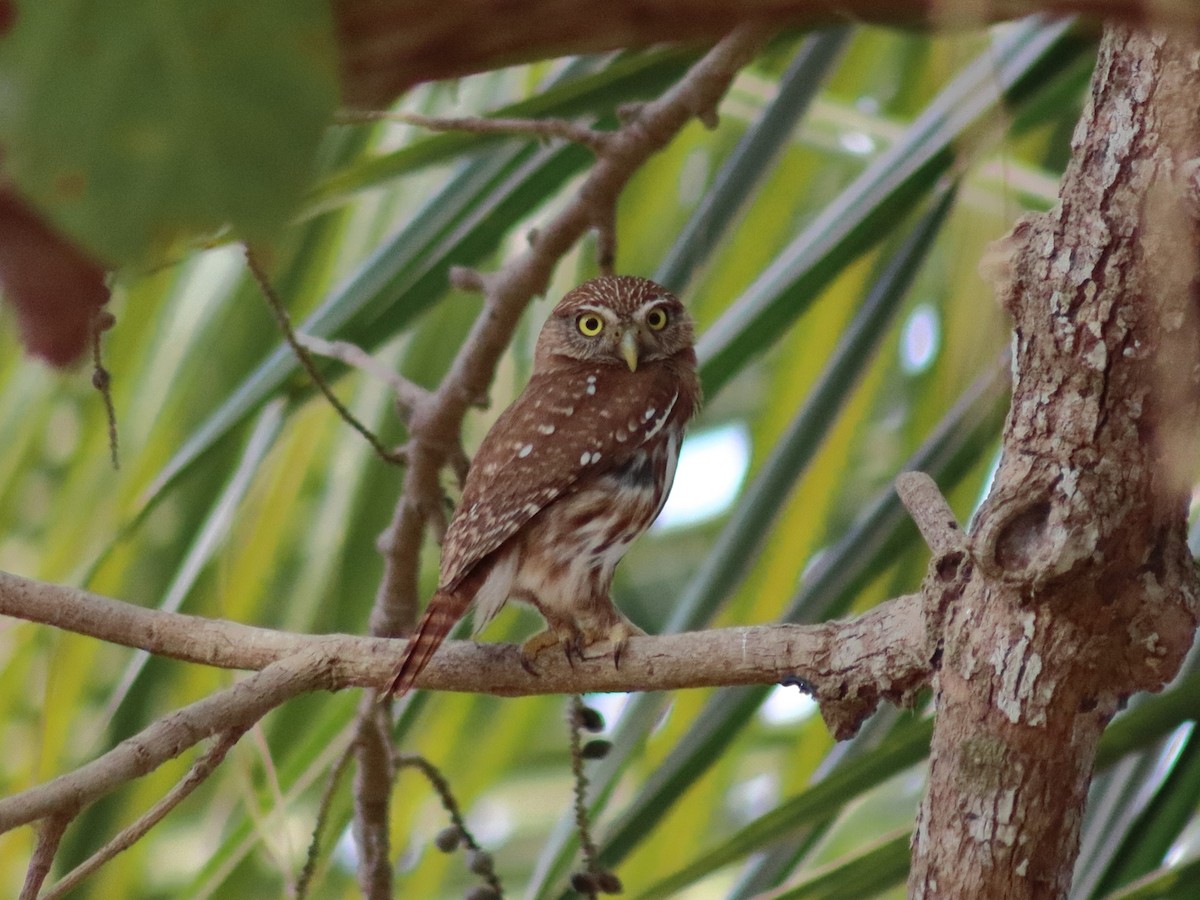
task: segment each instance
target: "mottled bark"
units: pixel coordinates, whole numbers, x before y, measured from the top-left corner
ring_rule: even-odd
[[[1132,692],[1159,689],[1173,676],[1192,642],[1197,613],[1197,580],[1186,542],[1186,516],[1195,463],[1200,334],[1197,310],[1198,239],[1193,160],[1200,155],[1200,55],[1184,40],[1113,28],[1106,33],[1092,84],[1092,97],[1073,139],[1073,154],[1055,210],[1021,220],[984,269],[995,277],[997,296],[1015,320],[1014,396],[995,485],[972,526],[963,596],[947,612],[941,670],[934,680],[937,710],[929,789],[919,815],[910,888],[911,897],[1059,897],[1068,891],[1097,741],[1106,724]]]

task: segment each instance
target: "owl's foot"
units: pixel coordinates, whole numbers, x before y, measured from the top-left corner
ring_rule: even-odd
[[[535,658],[547,650],[554,647],[562,647],[570,663],[570,645],[573,638],[569,635],[565,637],[552,628],[547,628],[523,642],[520,648],[520,658],[523,669],[536,676],[537,672],[534,663]]]
[[[558,630],[549,627],[526,640],[521,646],[521,661],[524,668],[532,674],[537,674],[533,663],[535,658],[550,648],[561,647],[569,663],[573,665],[575,659],[588,660],[611,656],[615,666],[619,667],[620,659],[629,638],[647,634],[627,619],[622,618],[603,631]]]

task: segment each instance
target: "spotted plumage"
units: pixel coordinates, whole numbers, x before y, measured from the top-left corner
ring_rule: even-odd
[[[641,632],[616,609],[609,596],[614,569],[632,541],[656,519],[671,487],[683,431],[700,404],[692,322],[678,298],[646,279],[618,276],[593,279],[565,294],[539,333],[531,382],[488,432],[471,465],[460,503],[444,538],[439,586],[405,651],[390,690],[401,695],[409,689],[454,624],[475,603],[477,628],[488,621],[509,598],[528,602],[540,611],[548,627],[522,646],[527,660],[550,646],[562,644],[569,653],[607,642],[616,656],[625,639]]]

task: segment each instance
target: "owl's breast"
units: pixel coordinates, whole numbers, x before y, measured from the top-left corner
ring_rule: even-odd
[[[659,513],[669,490],[677,457],[679,433],[669,429],[664,440],[635,450],[626,462],[585,481],[546,507],[532,520],[522,550],[516,585],[520,597],[535,598],[539,607],[566,608],[580,596],[607,596],[615,568],[634,540],[647,529]]]
[[[631,459],[623,465],[616,468],[607,476],[608,480],[615,482],[618,489],[646,490],[655,488],[659,480],[657,476],[655,461],[647,450],[641,449],[634,453]]]

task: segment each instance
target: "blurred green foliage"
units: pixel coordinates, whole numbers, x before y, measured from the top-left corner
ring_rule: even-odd
[[[121,268],[112,305],[119,324],[104,340],[121,433],[121,471],[110,470],[103,408],[83,373],[54,374],[22,358],[6,317],[0,342],[0,568],[161,607],[293,630],[363,632],[382,567],[374,540],[387,522],[401,482],[300,378],[234,247],[181,248],[180,238],[227,222],[259,242],[301,330],[356,341],[422,385],[437,384],[480,306],[448,285],[449,265],[500,266],[574,186],[591,158],[577,147],[465,135],[428,135],[400,123],[327,127],[333,98],[327,27],[318,3],[131,5],[137,27],[112,38],[115,19],[82,0],[71,7],[95,29],[73,66],[34,65],[62,36],[61,12],[42,4],[0,49],[0,77],[16,94],[0,110],[11,176],[65,230],[110,258],[137,264],[171,251],[166,265]],[[618,571],[617,602],[649,630],[821,618],[861,610],[918,584],[927,557],[889,487],[906,466],[931,471],[965,521],[985,488],[1005,408],[1007,325],[975,267],[986,246],[1026,210],[1050,207],[1086,86],[1093,46],[1066,26],[1029,22],[941,38],[866,29],[781,37],[733,86],[714,132],[694,123],[635,177],[619,207],[619,269],[662,278],[685,296],[700,323],[707,406],[694,431],[743,435],[748,467],[715,462],[676,492],[728,482],[736,499],[706,517],[648,533]],[[784,886],[781,897],[903,896],[905,839],[922,787],[927,711],[882,711],[852,740],[838,746],[791,688],[684,692],[608,703],[613,754],[590,767],[599,845],[633,896],[750,897]],[[243,740],[215,776],[150,835],[90,879],[76,897],[251,897],[283,895],[299,873],[330,766],[346,743],[356,695],[302,697],[277,711]],[[423,753],[444,771],[513,895],[560,897],[576,855],[563,698],[498,699],[451,695],[416,698],[397,726],[404,749]],[[1,791],[18,791],[90,759],[165,713],[231,682],[237,675],[161,660],[19,622],[0,628]],[[1096,890],[1118,890],[1194,838],[1194,750],[1169,780],[1161,745],[1195,713],[1182,687],[1134,708],[1096,788],[1111,799],[1089,818],[1081,867]],[[654,96],[683,72],[696,51],[657,49],[512,68],[412,90],[399,105],[425,114],[538,114],[611,122],[616,104]],[[458,897],[473,882],[461,859],[432,848],[445,816],[420,776],[405,770],[394,791],[393,834],[401,896]],[[555,297],[595,269],[588,241],[557,269],[549,296],[533,303],[493,386],[491,410],[469,415],[464,439],[471,449],[527,376],[536,329]],[[101,801],[68,830],[59,867],[75,864],[158,799],[190,763],[190,754]],[[347,778],[335,793],[312,897],[356,897]],[[384,385],[330,363],[324,369],[349,407],[390,441],[403,439]],[[35,837],[27,828],[0,837],[0,894],[16,896]],[[529,614],[508,610],[486,633],[491,640],[517,639],[534,627]],[[61,175],[85,169],[84,193],[63,199]],[[423,588],[433,589],[437,548],[424,548]],[[166,92],[132,75],[160,67]],[[1168,782],[1175,802],[1150,802]],[[120,222],[101,215],[120,201]]]

